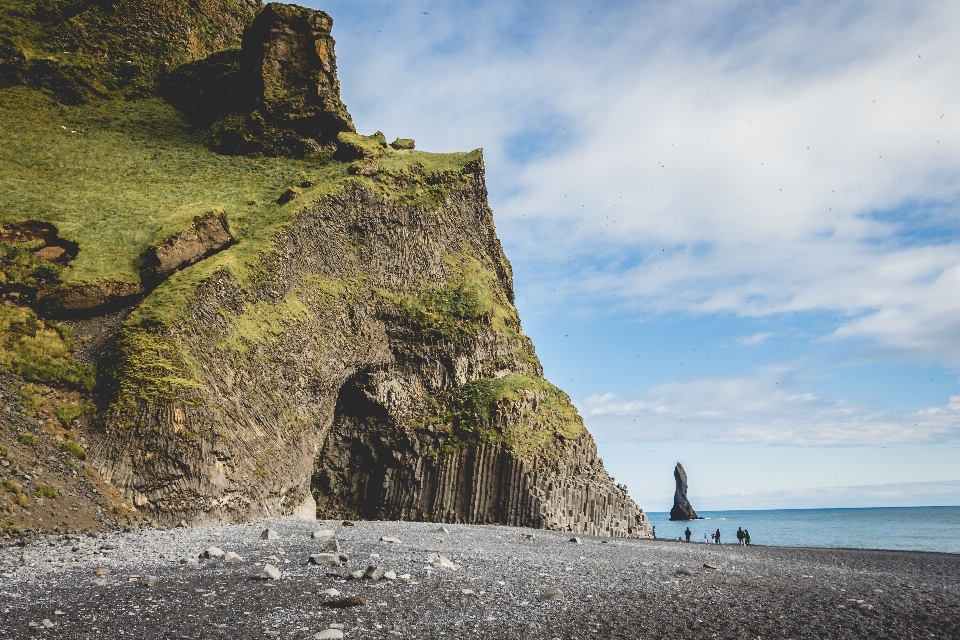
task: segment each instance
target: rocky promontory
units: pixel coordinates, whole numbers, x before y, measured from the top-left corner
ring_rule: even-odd
[[[651,535],[645,514],[603,468],[593,440],[566,394],[548,382],[514,305],[512,272],[489,209],[482,151],[438,155],[418,150],[411,139],[358,134],[340,97],[331,16],[317,10],[251,0],[208,0],[202,12],[184,5],[171,14],[160,0],[38,3],[15,10],[0,4],[0,131],[0,224],[0,386],[13,399],[0,421],[1,452],[22,469],[34,463],[57,468],[56,479],[24,473],[5,498],[4,527],[73,531],[70,475],[87,474],[109,484],[109,509],[97,506],[99,523],[216,524],[287,515],[517,525],[604,536]],[[43,513],[31,503],[46,491]]]

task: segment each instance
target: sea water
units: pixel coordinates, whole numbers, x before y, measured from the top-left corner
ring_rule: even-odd
[[[703,544],[719,528],[721,532],[721,544],[738,544],[736,533],[739,526],[748,530],[753,545],[910,550],[960,553],[960,507],[914,507],[886,508],[750,510],[697,512],[704,519],[684,522],[671,522],[667,512],[651,512],[647,514],[658,538],[679,539],[688,525],[692,533],[691,542]]]

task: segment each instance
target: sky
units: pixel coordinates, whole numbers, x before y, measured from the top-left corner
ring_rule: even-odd
[[[885,506],[960,505],[960,74],[960,2],[665,2],[365,1],[300,2],[331,14],[343,97],[360,133],[414,138],[419,149],[442,152],[484,148],[487,185],[499,235],[511,262],[524,331],[533,338],[547,378],[569,393],[595,438],[606,467],[646,511],[667,511],[672,504],[674,464],[682,461],[689,478],[691,502],[697,510]]]

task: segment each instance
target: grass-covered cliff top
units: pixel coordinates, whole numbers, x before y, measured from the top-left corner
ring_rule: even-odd
[[[349,164],[328,159],[306,160],[218,155],[206,147],[201,133],[192,130],[172,107],[157,99],[132,102],[102,101],[80,106],[63,106],[31,88],[0,89],[0,224],[33,220],[52,223],[59,229],[60,237],[80,244],[78,256],[60,273],[63,283],[139,282],[139,260],[144,250],[162,239],[189,227],[194,217],[214,210],[225,210],[237,245],[208,261],[229,267],[269,248],[274,237],[304,204],[340,189],[351,181],[374,185],[369,178],[349,174]],[[456,171],[479,157],[479,153],[433,154],[413,150],[389,151],[390,172],[419,164],[423,174]],[[278,196],[292,186],[303,196],[283,206],[276,203]],[[398,192],[390,195],[415,197],[419,194]]]

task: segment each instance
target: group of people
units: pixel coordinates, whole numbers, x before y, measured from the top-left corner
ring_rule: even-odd
[[[748,530],[739,527],[736,536],[740,546],[750,546],[750,535]],[[721,532],[719,528],[712,534],[704,534],[704,543],[720,544],[721,536]],[[692,533],[688,526],[685,531],[685,540],[688,544],[690,542]]]

